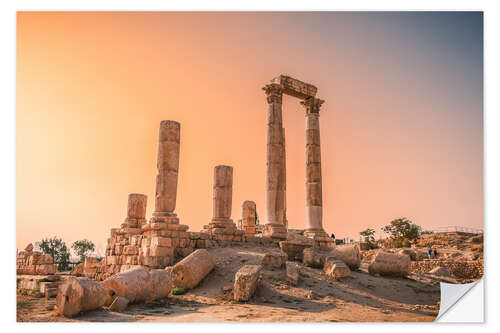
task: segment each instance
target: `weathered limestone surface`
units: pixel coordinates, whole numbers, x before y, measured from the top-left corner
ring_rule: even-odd
[[[272,83],[265,86],[263,89],[266,93],[268,105],[267,134],[266,191],[266,210],[267,220],[264,229],[263,236],[281,239],[286,239],[286,229],[284,219],[286,215],[285,198],[286,183],[285,174],[285,162],[284,133],[282,123],[282,95],[283,93],[281,85],[276,83]]]
[[[235,301],[247,301],[251,298],[257,287],[258,282],[262,266],[258,265],[245,265],[237,271],[235,275],[235,279],[233,291]]]
[[[80,278],[70,277],[59,287],[59,291],[56,300],[56,305],[58,313],[68,317],[73,317],[82,311],[94,310],[104,305],[106,300],[106,291],[103,286],[99,283],[86,278]]]
[[[232,242],[239,242],[243,240],[244,230],[237,229],[236,224],[231,220],[232,200],[233,169],[231,166],[219,165],[214,168],[213,202],[213,217],[211,222],[205,226],[202,232],[212,235],[214,240],[219,241],[222,245],[227,244],[229,245]]]
[[[373,275],[378,274],[382,276],[389,276],[404,277],[409,274],[410,262],[410,256],[403,254],[398,254],[383,252],[379,252],[374,258],[372,262],[368,267],[369,274]]]
[[[49,254],[44,254],[41,252],[33,251],[33,246],[30,242],[24,251],[20,251],[17,256],[16,263],[16,273],[19,274],[40,275],[55,274],[57,271],[57,266],[53,262],[53,257]]]
[[[326,257],[329,254],[325,253],[320,253],[316,251],[312,248],[305,248],[303,251],[303,263],[305,264],[322,266]]]
[[[102,283],[107,292],[106,305],[112,304],[118,296],[126,298],[129,303],[154,300],[168,297],[172,287],[171,268],[164,269],[154,269],[150,271],[142,267],[138,267],[115,275],[102,282]]]
[[[172,282],[172,276],[171,278],[172,268],[168,267],[165,269],[154,269],[150,271],[152,282],[152,288],[151,293],[149,297],[149,301],[150,300],[160,299],[168,297],[173,287]]]
[[[317,91],[317,87],[307,83],[301,81],[286,75],[281,75],[271,80],[271,82],[280,85],[282,88],[284,93],[288,94],[288,95],[296,97],[300,99],[305,99],[309,97],[314,97]]]
[[[361,263],[361,257],[359,248],[357,244],[348,244],[344,245],[336,247],[330,251],[331,255],[336,259],[343,261],[351,270],[356,270],[360,267]]]
[[[156,179],[155,209],[151,223],[155,222],[178,223],[178,220],[174,212],[176,204],[177,189],[180,146],[180,123],[169,120],[165,120],[160,123],[157,166],[158,172]]]
[[[300,269],[299,267],[296,263],[288,261],[286,263],[286,281],[293,285],[298,285],[300,280]]]
[[[132,218],[141,219],[145,219],[147,202],[147,196],[143,194],[134,193],[130,193],[128,198],[127,217]]]
[[[213,200],[213,219],[217,221],[230,221],[232,206],[232,195],[233,173],[233,167],[224,165],[219,165],[214,168]]]
[[[328,258],[325,258],[324,268],[323,266],[324,271],[328,278],[332,279],[336,279],[349,277],[350,273],[349,269],[343,261],[336,259],[333,257],[327,257]]]
[[[121,296],[117,296],[119,297],[116,297],[109,307],[109,310],[112,311],[120,312],[125,310],[127,307],[129,303],[129,300],[126,298]]]
[[[279,252],[281,253],[269,253],[265,254],[262,260],[261,265],[265,268],[280,268],[284,267],[288,258],[287,254],[283,252]]]
[[[103,281],[102,283],[107,292],[106,305],[110,305],[118,295],[127,298],[130,303],[138,302],[148,300],[153,288],[152,283],[152,279],[149,271],[140,267],[114,275]]]
[[[322,224],[322,188],[321,165],[320,131],[319,122],[319,110],[324,101],[314,97],[309,97],[300,103],[304,106],[306,113],[306,218],[307,228],[306,232],[307,236],[313,236],[317,235],[324,236],[328,236],[324,231]],[[326,237],[325,242],[329,241]]]
[[[248,201],[243,201],[242,208],[242,229],[245,233],[245,235],[254,235],[256,232],[256,206],[255,202],[246,200]]]
[[[287,254],[289,260],[297,260],[302,261],[303,259],[303,252],[305,248],[308,248],[313,246],[299,243],[295,243],[292,241],[287,241],[289,240],[286,241],[280,241],[279,244],[281,250]]]
[[[216,261],[214,255],[203,249],[199,249],[194,252],[172,267],[172,282],[174,287],[177,287],[191,289],[197,286],[206,275],[215,267]]]

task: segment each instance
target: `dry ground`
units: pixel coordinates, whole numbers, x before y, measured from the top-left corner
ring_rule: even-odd
[[[250,322],[320,322],[357,321],[380,322],[433,321],[438,314],[440,295],[439,281],[426,276],[412,275],[408,279],[377,277],[370,276],[366,271],[366,263],[359,271],[351,272],[351,278],[338,281],[329,281],[321,270],[301,266],[301,280],[298,286],[291,286],[284,280],[285,270],[263,270],[261,280],[254,297],[249,303],[234,303],[231,298],[235,272],[244,264],[259,264],[264,253],[272,251],[278,252],[280,248],[272,248],[247,244],[242,246],[210,249],[217,259],[217,266],[201,283],[198,287],[181,296],[171,296],[167,299],[129,306],[124,312],[92,311],[81,314],[75,318],[69,319],[54,314],[55,299],[46,300],[29,296],[18,295],[17,321],[87,321],[98,322],[105,321],[134,322],[138,321],[157,322],[219,322],[223,321]]]

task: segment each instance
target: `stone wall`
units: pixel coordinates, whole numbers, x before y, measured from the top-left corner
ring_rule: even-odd
[[[484,272],[484,262],[481,260],[468,261],[446,260],[439,260],[428,259],[421,261],[412,261],[410,265],[410,271],[414,273],[424,274],[437,267],[445,267],[449,272],[451,276],[456,278],[473,279],[478,279],[482,277]]]
[[[19,252],[17,256],[16,267],[16,274],[39,275],[43,275],[54,274],[57,272],[57,268],[55,264],[53,264],[53,257],[49,254],[44,254],[41,252],[33,251],[33,245],[29,244],[24,251]]]

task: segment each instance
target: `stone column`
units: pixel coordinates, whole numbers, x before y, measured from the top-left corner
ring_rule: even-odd
[[[319,110],[324,101],[314,97],[309,97],[300,103],[305,107],[306,113],[306,218],[307,226],[305,235],[310,236],[319,236],[323,237],[328,236],[325,232],[322,225],[322,187],[321,164],[320,130],[319,125]]]
[[[282,87],[278,84],[272,83],[265,86],[263,89],[266,93],[268,105],[267,130],[267,150],[266,173],[266,208],[267,220],[264,229],[263,236],[282,239],[286,238],[286,230],[283,219],[285,208],[285,190],[284,167],[283,159],[284,155],[282,117]]]
[[[156,179],[156,186],[155,209],[153,215],[152,222],[180,223],[174,211],[176,202],[178,175],[180,144],[180,124],[174,121],[165,120],[160,122],[159,139],[157,165],[158,173]]]
[[[244,230],[246,235],[254,235],[256,232],[256,206],[255,202],[246,200],[248,201],[243,201],[242,210],[242,230]]]
[[[235,225],[231,219],[232,201],[233,168],[230,166],[220,165],[215,167],[214,172],[213,197],[213,214],[212,223],[216,228],[235,227]]]
[[[140,227],[146,223],[145,217],[146,213],[147,200],[147,196],[143,194],[131,193],[128,197],[127,216],[125,220],[125,227],[130,227],[135,228]]]
[[[287,231],[288,229],[288,222],[286,212],[287,208],[286,191],[286,147],[285,134],[285,130],[286,129],[282,128],[282,139],[283,145],[282,166],[282,174],[284,199],[283,208],[283,216],[282,218],[283,224],[285,227]]]

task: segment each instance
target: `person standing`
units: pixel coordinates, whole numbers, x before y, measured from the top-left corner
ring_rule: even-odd
[[[431,247],[429,247],[428,251],[428,255],[429,259],[432,259],[432,256],[433,252]]]

